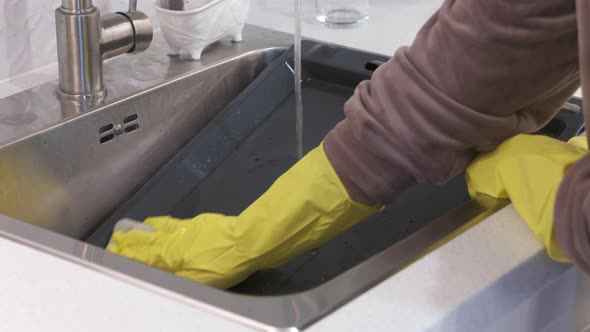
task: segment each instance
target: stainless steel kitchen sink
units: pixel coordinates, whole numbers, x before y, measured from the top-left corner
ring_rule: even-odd
[[[177,299],[194,306],[262,330],[295,330],[304,329],[344,304],[506,204],[486,197],[466,201],[438,218],[410,232],[402,239],[377,250],[359,264],[345,269],[338,275],[323,283],[278,296],[264,296],[255,292],[248,295],[214,289],[109,253],[83,241],[97,229],[194,137],[222,111],[270,64],[291,44],[291,36],[249,26],[244,33],[246,42],[239,44],[224,42],[212,46],[205,54],[202,62],[191,62],[164,56],[165,46],[159,35],[148,52],[134,57],[121,57],[105,64],[105,80],[109,88],[106,103],[98,106],[71,104],[67,101],[60,101],[54,96],[55,83],[47,84],[0,100],[0,215],[0,236],[13,240]]]
[[[207,54],[218,59],[209,64],[167,58],[163,49],[152,48],[146,56],[130,57],[109,65],[106,77],[110,102],[84,114],[71,113],[75,107],[63,107],[54,96],[55,84],[49,84],[6,98],[0,102],[0,124],[1,196],[0,211],[9,216],[78,239],[83,239],[104,220],[212,119],[226,107],[269,64],[284,51],[284,47],[271,46],[253,49],[238,44],[231,51],[221,45]],[[43,123],[45,117],[53,118],[55,124],[48,120]],[[68,110],[64,116],[61,112],[64,108]]]

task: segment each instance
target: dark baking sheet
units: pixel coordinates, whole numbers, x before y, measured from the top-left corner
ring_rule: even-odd
[[[190,218],[204,212],[214,212],[237,215],[258,197],[283,173],[296,162],[295,113],[293,90],[292,50],[288,50],[259,76],[232,104],[201,132],[97,231],[87,241],[102,247],[106,246],[115,223],[125,217],[142,220],[150,216],[170,215],[180,218]],[[462,173],[444,186],[417,185],[401,195],[381,213],[368,219],[314,251],[302,255],[277,269],[257,272],[231,291],[259,295],[276,295],[303,291],[317,286],[388,247],[469,199]],[[304,144],[306,152],[317,146],[332,127],[344,118],[343,105],[359,82],[370,78],[372,73],[386,58],[371,54],[313,42],[304,42],[303,49]],[[581,130],[581,113],[563,112],[545,128],[542,133],[566,140]]]

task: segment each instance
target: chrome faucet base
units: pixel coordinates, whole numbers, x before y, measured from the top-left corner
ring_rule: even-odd
[[[106,101],[107,97],[107,89],[105,88],[101,91],[95,93],[91,95],[76,95],[64,93],[59,86],[56,89],[56,95],[58,100],[60,104],[62,115],[65,118],[86,112],[96,108],[96,107],[102,105]]]

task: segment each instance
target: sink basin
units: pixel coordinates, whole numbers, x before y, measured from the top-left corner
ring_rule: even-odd
[[[179,153],[151,179],[86,241],[103,248],[108,244],[115,223],[124,218],[143,220],[151,216],[170,215],[179,218],[191,218],[201,213],[219,213],[227,215],[237,215],[256,199],[282,174],[297,161],[296,142],[294,133],[295,109],[292,66],[293,52],[289,49],[277,59],[229,106],[206,127]],[[362,222],[315,250],[300,256],[278,268],[258,272],[230,291],[237,293],[255,295],[289,295],[307,291],[322,285],[426,226],[437,218],[466,203],[469,199],[463,174],[443,186],[421,185],[415,186],[400,196],[382,212]],[[343,106],[361,80],[370,78],[373,71],[366,68],[367,63],[383,62],[387,58],[306,40],[302,46],[302,56],[304,63],[302,91],[304,104],[304,152],[309,151],[320,144],[325,135],[344,118]]]
[[[0,181],[0,213],[78,239],[84,239],[112,214],[116,209],[197,133],[204,127],[253,81],[262,70],[285,50],[280,47],[270,47],[246,52],[223,60],[202,70],[197,70],[146,89],[131,97],[122,98],[90,112],[79,115],[31,135],[0,145],[0,171],[4,175]],[[18,101],[36,99],[39,91],[54,91],[54,84],[48,85],[7,98],[5,102],[9,107],[0,104],[0,109],[14,108]]]
[[[148,289],[258,329],[290,331],[304,329],[341,306],[503,206],[507,203],[484,197],[473,200],[467,196],[462,176],[443,187],[416,186],[403,195],[378,218],[361,223],[319,249],[297,258],[279,269],[261,272],[229,291],[217,290],[109,253],[102,249],[109,225],[123,216],[141,217],[167,211],[189,217],[205,209],[218,208],[216,212],[237,213],[295,160],[286,150],[293,142],[272,145],[275,150],[287,154],[286,163],[279,162],[264,182],[248,192],[248,196],[233,197],[231,208],[219,204],[229,193],[213,191],[217,184],[248,177],[237,165],[253,156],[242,146],[260,146],[292,121],[283,106],[292,104],[288,95],[276,98],[276,114],[251,113],[272,108],[267,102],[274,98],[263,98],[252,105],[247,97],[255,89],[266,90],[264,84],[250,85],[277,65],[276,70],[288,70],[290,56],[285,51],[290,42],[290,36],[254,27],[247,27],[243,44],[220,43],[207,50],[201,63],[162,58],[152,66],[153,59],[166,45],[156,37],[154,50],[128,64],[129,59],[119,58],[106,65],[107,83],[112,90],[106,103],[78,114],[67,111],[53,96],[54,83],[39,87],[0,101],[0,215],[0,235]],[[319,62],[310,65],[309,79],[304,86],[305,100],[321,100],[325,102],[308,108],[328,113],[309,114],[307,149],[311,149],[342,116],[340,108],[357,81],[370,74],[369,60],[385,60],[379,56],[328,46],[311,47]],[[225,177],[204,166],[194,175],[174,184],[175,188],[194,189],[183,182],[207,177],[198,187],[205,195],[185,195],[194,200],[175,209],[147,206],[141,195],[158,186],[151,178],[170,185],[165,171],[185,162],[184,156],[205,157],[204,151],[224,162],[214,167],[234,176]],[[340,70],[313,70],[323,61],[332,66],[353,64],[337,60],[349,51],[353,54],[355,70],[345,78]],[[246,139],[221,143],[213,133],[216,128],[227,129]],[[151,190],[153,202],[163,205],[169,193]],[[225,114],[241,114],[232,127],[226,127]],[[250,114],[268,120],[266,124],[247,124]],[[22,113],[33,112],[28,117],[14,116],[20,108]],[[132,76],[150,79],[128,79]]]

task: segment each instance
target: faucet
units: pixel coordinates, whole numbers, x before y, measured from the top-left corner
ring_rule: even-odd
[[[106,94],[106,90],[103,79],[102,61],[126,53],[138,53],[147,49],[152,41],[153,33],[153,28],[148,18],[144,13],[137,11],[137,0],[129,0],[129,11],[105,14],[101,16],[99,9],[94,6],[92,0],[62,0],[62,5],[55,10],[59,75],[58,95],[67,97],[72,100],[96,102],[102,100]]]

